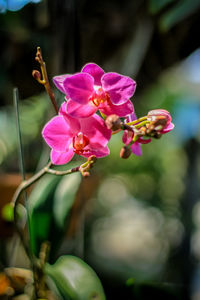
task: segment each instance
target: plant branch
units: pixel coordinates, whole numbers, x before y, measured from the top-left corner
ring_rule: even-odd
[[[88,173],[88,172],[93,165],[96,161],[97,160],[95,156],[93,155],[91,156],[90,156],[86,162],[77,167],[64,171],[60,171],[51,169],[50,167],[52,166],[52,162],[50,162],[43,168],[40,171],[30,178],[26,180],[22,181],[22,182],[18,187],[12,199],[12,202],[14,206],[14,219],[16,222],[17,218],[17,210],[16,208],[19,201],[20,197],[25,190],[47,173],[49,173],[55,175],[67,175],[80,171],[83,176],[84,176],[84,173]]]
[[[80,167],[80,166],[73,168],[69,170],[64,171],[60,171],[49,168],[46,169],[46,172],[50,174],[57,175],[59,176],[66,175],[79,171]]]
[[[37,47],[37,50],[35,59],[40,65],[42,75],[42,79],[41,80],[41,75],[39,71],[35,70],[33,70],[32,74],[35,79],[41,84],[44,85],[45,88],[47,93],[48,94],[56,112],[58,115],[58,107],[56,102],[54,93],[53,92],[49,83],[46,67],[46,65],[43,59],[41,49],[40,47]]]
[[[126,123],[126,125],[134,125],[146,120],[147,120],[147,116],[145,116],[140,118],[139,118],[133,121]]]

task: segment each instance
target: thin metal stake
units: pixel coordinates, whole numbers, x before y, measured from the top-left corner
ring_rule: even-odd
[[[25,173],[24,156],[22,142],[21,130],[20,126],[19,113],[19,104],[18,106],[19,100],[19,95],[18,88],[14,88],[13,91],[13,95],[14,105],[16,117],[16,123],[18,139],[18,143],[19,159],[19,164],[21,175],[23,180],[25,180]]]
[[[25,173],[24,154],[23,149],[21,132],[19,116],[19,95],[18,88],[14,88],[13,91],[13,97],[15,113],[16,120],[16,124],[18,140],[18,148],[19,164],[20,172],[22,177],[22,181],[23,180],[27,179],[25,178],[26,174]],[[27,194],[25,191],[23,194],[25,206],[25,207],[27,211]],[[23,237],[22,242],[24,243],[24,247],[26,248],[27,251],[27,246],[25,243],[25,241]],[[28,233],[29,231],[29,219],[28,221]],[[30,249],[28,252],[30,258]],[[28,217],[28,214],[27,215]],[[29,241],[28,242],[29,244]]]
[[[26,176],[25,172],[24,155],[23,149],[21,132],[19,116],[19,95],[18,88],[14,88],[13,91],[13,97],[16,120],[16,123],[18,139],[18,143],[19,161],[19,165],[22,178],[22,180],[23,180],[27,179],[24,177]],[[28,207],[27,198],[28,200],[27,193],[25,192],[23,193],[24,197],[24,201],[27,212],[27,216],[28,220],[27,219],[28,235],[29,239],[28,241],[28,246],[27,243],[25,241],[24,237],[20,229],[18,231],[19,234],[24,247],[27,254],[30,260],[34,276],[34,287],[35,285],[35,276],[36,272],[34,262],[34,257],[29,247],[30,243],[30,231],[29,226]],[[37,298],[36,295],[37,293],[35,288],[35,292],[34,299]]]

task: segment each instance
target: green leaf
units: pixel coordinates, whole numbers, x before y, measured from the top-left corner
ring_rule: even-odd
[[[58,185],[55,192],[54,199],[54,203],[53,212],[56,224],[62,229],[65,227],[66,222],[66,218],[73,204],[74,200],[75,197],[81,182],[81,175],[78,171],[78,173],[75,173],[68,176],[64,176]]]
[[[13,222],[14,220],[14,209],[12,204],[11,203],[7,203],[9,204],[4,205],[1,212],[2,217],[5,221],[9,222]]]
[[[54,222],[53,219],[53,207],[54,195],[55,189],[57,185],[61,178],[57,176],[54,176],[47,174],[36,184],[28,200],[29,227],[30,233],[30,240],[31,246],[33,253],[37,256],[39,252],[41,244],[45,241],[50,240],[51,234],[51,229]]]
[[[59,293],[60,297],[65,300],[106,300],[102,285],[98,277],[92,268],[79,258],[73,256],[67,255],[59,258],[54,265],[46,264],[45,268],[45,272],[51,279],[56,287],[56,289]]]
[[[65,235],[66,229],[69,222],[70,218],[69,218],[72,207],[76,198],[76,195],[80,185],[81,181],[81,174],[78,172],[67,176],[63,176],[60,181],[56,188],[53,201],[53,206],[52,211],[54,224],[53,225],[51,235],[51,252],[50,259],[52,260],[56,254],[62,240]]]
[[[158,13],[172,2],[176,1],[174,0],[149,0],[149,10],[151,14],[156,14]]]
[[[65,234],[66,230],[67,222],[70,211],[75,199],[76,194],[79,188],[81,180],[81,176],[79,172],[65,176],[59,176],[47,174],[36,184],[30,196],[28,201],[29,205],[28,209],[29,213],[29,220],[31,247],[34,254],[38,256],[42,242],[49,241],[51,245],[50,255],[50,259],[52,259],[56,253]],[[72,163],[67,165],[67,169],[74,167],[74,163]]]
[[[175,25],[189,16],[196,12],[200,5],[200,1],[198,0],[181,0],[183,1],[179,1],[176,5],[161,16],[159,24],[161,29],[161,30],[166,31],[173,27]]]

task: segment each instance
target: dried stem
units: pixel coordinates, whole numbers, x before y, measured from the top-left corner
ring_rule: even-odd
[[[60,171],[48,168],[46,172],[52,174],[60,176],[65,175],[66,175],[79,171],[80,167],[80,166],[73,168],[69,170],[64,171]]]
[[[35,59],[40,65],[42,75],[42,79],[41,80],[41,75],[39,71],[34,70],[32,73],[33,77],[41,84],[44,85],[45,88],[47,93],[48,94],[56,112],[58,115],[58,107],[56,102],[54,93],[53,92],[49,83],[46,67],[46,65],[43,59],[41,49],[40,47],[37,47],[37,50]]]
[[[126,125],[134,125],[146,120],[147,120],[147,116],[145,116],[140,118],[139,118],[133,121],[126,123]]]
[[[25,190],[47,173],[53,174],[56,175],[67,175],[80,171],[83,176],[84,176],[84,173],[88,173],[88,172],[93,165],[96,161],[96,157],[94,156],[92,156],[87,159],[89,160],[85,162],[85,163],[77,167],[64,171],[59,171],[51,169],[52,163],[50,162],[42,169],[37,173],[33,176],[27,180],[22,181],[22,182],[18,187],[13,197],[12,202],[14,206],[14,219],[17,224],[17,205],[19,201],[20,197]]]
[[[146,117],[142,117],[138,119],[128,123],[123,123],[122,121],[121,126],[121,128],[117,130],[112,132],[112,136],[113,135],[123,130],[127,130],[133,132],[134,132],[134,128],[139,128],[148,123],[150,122],[147,121],[147,117],[145,116]]]

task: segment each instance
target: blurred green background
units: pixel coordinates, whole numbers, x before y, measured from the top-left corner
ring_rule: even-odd
[[[113,136],[109,144],[111,155],[99,160],[92,171],[92,178],[84,180],[82,190],[83,203],[73,216],[76,230],[72,229],[62,244],[59,253],[70,253],[83,257],[95,270],[102,280],[108,299],[200,299],[200,193],[199,189],[200,161],[199,149],[200,133],[200,2],[185,0],[96,0],[44,0],[36,5],[31,4],[16,12],[9,12],[0,15],[0,167],[2,186],[7,173],[19,172],[17,138],[12,95],[14,87],[18,87],[20,96],[20,119],[24,149],[26,173],[33,173],[47,162],[49,150],[43,142],[41,136],[41,129],[45,123],[54,113],[48,98],[43,89],[31,76],[32,70],[39,67],[34,59],[37,46],[41,46],[51,84],[53,76],[65,73],[78,72],[86,62],[95,62],[107,71],[115,71],[131,77],[137,81],[137,89],[133,101],[137,115],[142,116],[152,109],[161,108],[169,110],[172,115],[175,128],[172,132],[143,146],[143,154],[140,158],[133,155],[127,160],[120,159],[119,154],[122,144],[122,135],[118,134]],[[0,250],[2,254],[2,264],[7,264],[8,258],[4,258],[5,238],[1,232],[2,240]],[[59,104],[63,102],[63,95],[55,90],[55,94]],[[6,194],[0,191],[1,202],[10,201]]]

